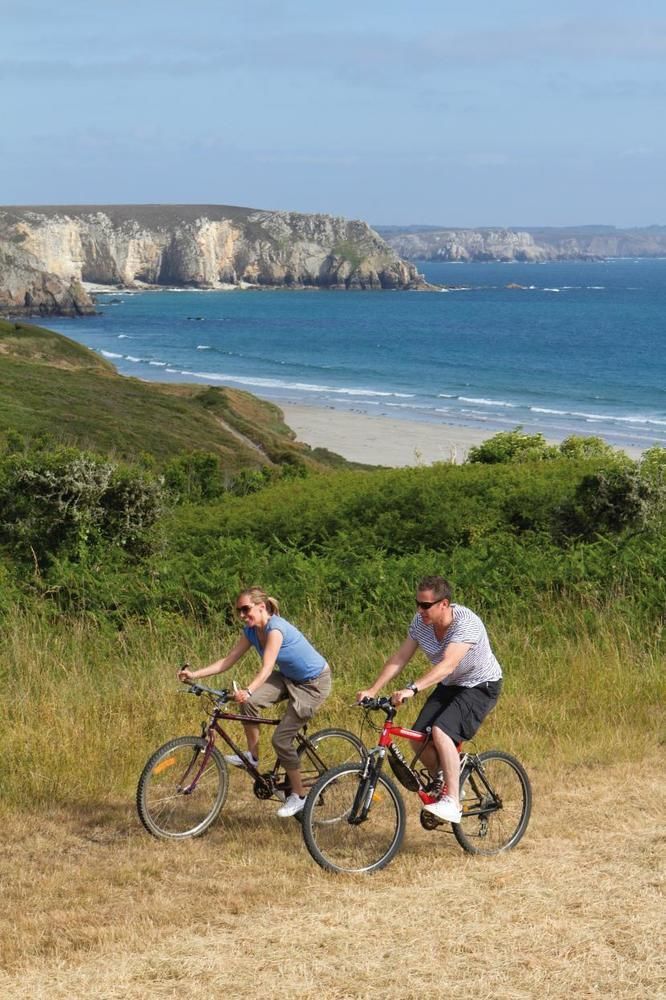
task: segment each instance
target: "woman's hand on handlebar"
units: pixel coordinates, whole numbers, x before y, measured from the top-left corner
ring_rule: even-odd
[[[372,691],[368,690],[361,690],[356,693],[356,703],[359,704],[367,699],[370,700],[374,699],[376,696]]]
[[[180,681],[185,681],[194,679],[195,675],[193,671],[187,666],[183,666],[177,673],[177,676]]]

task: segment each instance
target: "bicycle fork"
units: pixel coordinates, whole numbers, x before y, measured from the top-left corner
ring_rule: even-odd
[[[359,825],[366,820],[372,803],[379,773],[386,755],[386,748],[378,747],[370,751],[363,766],[363,771],[360,777],[358,787],[348,821],[350,825]]]
[[[189,795],[193,793],[201,776],[205,769],[209,761],[214,743],[214,738],[213,733],[209,731],[208,727],[204,724],[202,728],[202,737],[207,740],[206,746],[202,751],[199,747],[193,755],[192,759],[181,779],[178,789],[183,795]],[[197,761],[200,756],[201,761],[194,777],[188,784],[184,784]]]

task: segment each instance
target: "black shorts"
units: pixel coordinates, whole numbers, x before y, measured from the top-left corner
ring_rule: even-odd
[[[453,740],[455,744],[471,739],[475,735],[483,720],[497,702],[502,686],[502,679],[473,687],[447,686],[439,684],[427,700],[412,727],[416,731],[424,732],[428,727],[435,727],[441,730]]]

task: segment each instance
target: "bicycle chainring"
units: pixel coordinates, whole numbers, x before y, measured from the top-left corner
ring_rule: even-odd
[[[431,813],[421,809],[420,816],[420,822],[423,828],[429,831],[432,831],[445,825],[444,821],[439,819]]]
[[[272,773],[268,772],[256,779],[253,786],[253,790],[256,797],[261,800],[267,800],[273,797],[275,791],[275,787]]]

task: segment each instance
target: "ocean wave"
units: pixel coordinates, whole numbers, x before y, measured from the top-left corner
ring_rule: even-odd
[[[123,358],[122,354],[111,352],[104,350],[99,351],[104,357],[108,358],[112,358],[119,359]]]
[[[152,366],[162,367],[166,367],[167,363],[166,362],[150,360],[152,361],[147,362]]]
[[[197,345],[196,348],[198,350],[212,350],[213,348],[209,345]]]
[[[584,411],[580,411],[560,410],[534,406],[530,406],[529,410],[534,413],[541,413],[547,415],[562,417],[571,417],[584,419],[586,422],[625,423],[644,425],[666,426],[666,419],[660,419],[656,417],[640,416],[629,416],[606,414],[591,413]]]
[[[462,402],[469,403],[476,405],[480,405],[497,406],[509,408],[516,408],[516,404],[507,401],[481,398],[459,396],[457,397],[452,397],[458,399]]]
[[[223,382],[232,382],[247,385],[252,385],[270,388],[358,396],[414,398],[414,394],[374,390],[363,388],[343,387],[287,381],[282,379],[268,378],[256,376],[240,376],[216,373],[197,372],[182,370],[180,374],[210,381]]]
[[[384,404],[388,407],[403,409],[428,411],[434,408],[428,404],[410,403],[401,403],[387,402]]]

